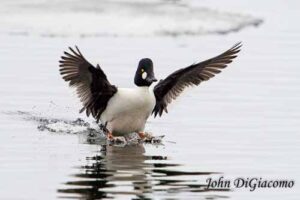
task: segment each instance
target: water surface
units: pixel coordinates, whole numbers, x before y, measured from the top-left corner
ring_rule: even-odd
[[[248,14],[264,19],[264,24],[257,28],[250,27],[241,31],[227,35],[186,36],[176,37],[155,35],[151,37],[85,37],[73,36],[67,37],[53,36],[21,35],[1,34],[0,62],[1,66],[0,83],[0,199],[54,199],[59,198],[96,199],[203,199],[299,199],[300,164],[299,145],[300,91],[299,66],[300,28],[293,22],[299,18],[298,3],[282,1],[253,1],[251,4],[234,0],[229,0],[225,5],[215,1],[205,1],[205,5],[213,9]],[[169,113],[161,118],[150,118],[146,129],[156,135],[166,135],[162,145],[135,145],[123,147],[107,146],[101,139],[87,131],[98,127],[93,122],[77,112],[81,106],[74,93],[62,80],[58,72],[58,59],[67,47],[77,44],[88,60],[93,63],[100,63],[112,83],[124,87],[133,87],[133,77],[139,58],[150,57],[154,62],[156,77],[162,78],[179,68],[200,60],[214,56],[239,41],[243,41],[244,46],[238,58],[223,72],[213,79],[195,88],[189,90],[170,106]],[[292,179],[297,182],[293,189],[261,189],[251,192],[247,188],[222,191],[205,189],[206,178],[222,176],[231,179],[238,177],[262,177],[268,179]]]

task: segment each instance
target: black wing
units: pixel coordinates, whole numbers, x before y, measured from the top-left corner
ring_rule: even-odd
[[[69,47],[71,53],[64,52],[65,56],[62,56],[60,61],[60,73],[65,81],[69,82],[69,85],[76,88],[77,94],[84,107],[79,111],[82,112],[86,110],[87,117],[91,114],[98,122],[102,113],[105,109],[110,98],[117,92],[117,88],[109,82],[105,74],[102,70],[98,64],[96,68],[86,60],[83,56],[76,45],[76,51]]]
[[[160,81],[154,88],[154,92],[156,99],[156,103],[155,107],[153,111],[155,118],[157,114],[162,115],[163,111],[167,112],[167,105],[179,95],[186,87],[195,85],[199,85],[202,81],[206,81],[213,77],[216,74],[221,72],[221,69],[225,68],[237,55],[236,54],[240,51],[241,43],[239,42],[231,48],[223,53],[215,57],[199,63],[194,64],[185,68],[180,69],[171,74],[165,79]]]

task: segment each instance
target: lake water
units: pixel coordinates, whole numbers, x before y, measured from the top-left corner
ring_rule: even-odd
[[[117,24],[127,23],[135,17],[135,11],[141,8],[139,1],[127,1],[121,22],[113,11],[124,5],[116,1],[105,1],[102,7],[92,0],[83,8],[77,0],[67,12],[68,1],[64,1],[57,13],[54,6],[60,6],[59,1],[48,1],[44,4],[37,1],[11,1],[1,0],[1,6],[0,52],[0,199],[55,199],[59,198],[90,199],[287,199],[299,199],[300,163],[300,86],[299,52],[300,48],[299,3],[292,1],[262,1],[243,2],[232,0],[221,3],[217,1],[164,1],[168,18],[148,2],[144,18],[149,24],[143,29],[143,24],[136,19],[131,28],[124,29],[114,25],[109,26],[103,19],[104,15]],[[140,58],[149,57],[153,59],[156,78],[163,78],[177,69],[214,56],[229,48],[238,41],[243,41],[242,50],[237,59],[219,75],[195,88],[189,89],[169,107],[169,113],[160,118],[150,118],[145,129],[155,135],[166,135],[161,145],[148,144],[130,145],[124,147],[107,145],[97,133],[90,131],[97,128],[92,119],[78,113],[81,106],[75,94],[60,77],[58,70],[58,59],[68,46],[78,45],[88,60],[101,65],[111,82],[122,87],[132,87],[134,73]],[[207,179],[223,177],[232,181],[239,177],[262,178],[268,180],[286,179],[295,181],[295,187],[283,189],[259,188],[252,192],[247,188],[207,189]],[[95,8],[95,19],[99,19],[99,28],[96,21],[90,24],[84,24],[84,19],[88,20],[94,17],[84,14]],[[70,20],[73,16],[79,19],[78,28],[72,21],[69,32],[63,23],[65,19]],[[195,14],[187,12],[192,8],[206,14]],[[169,26],[157,25],[162,17]],[[180,12],[183,19],[176,19],[176,12]],[[183,24],[192,17],[196,17],[187,25]],[[174,21],[179,20],[178,24],[173,26]],[[188,4],[188,8],[180,3]]]

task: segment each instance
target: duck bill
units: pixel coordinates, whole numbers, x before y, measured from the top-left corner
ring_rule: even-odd
[[[151,76],[147,77],[146,81],[147,79],[147,82],[152,83],[157,81],[157,80],[154,76]]]

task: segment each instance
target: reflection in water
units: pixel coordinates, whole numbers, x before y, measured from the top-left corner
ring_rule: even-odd
[[[163,199],[178,199],[179,194],[182,198],[187,196],[197,198],[207,199],[225,198],[228,196],[216,195],[221,191],[215,190],[208,190],[205,184],[205,180],[208,175],[213,174],[210,172],[193,172],[181,171],[177,169],[181,165],[171,163],[167,157],[161,156],[151,156],[145,155],[145,150],[142,144],[121,147],[106,145],[102,145],[102,149],[98,154],[86,158],[86,164],[80,167],[79,172],[73,176],[75,180],[64,183],[64,189],[58,189],[59,198],[90,199],[111,199],[119,197],[125,197],[133,199],[150,199],[159,197]],[[201,179],[202,184],[198,182]]]
[[[159,155],[150,155],[146,154],[143,144],[134,144],[123,146],[124,147],[106,145],[106,140],[103,134],[99,134],[99,130],[94,128],[88,123],[81,119],[73,120],[67,120],[44,117],[28,112],[18,111],[16,112],[8,112],[9,115],[21,115],[24,119],[34,121],[38,123],[38,129],[42,131],[48,130],[52,133],[70,133],[78,135],[80,143],[89,144],[95,144],[103,147],[100,151],[94,155],[87,157],[83,166],[79,166],[78,171],[70,181],[65,182],[62,188],[57,190],[60,198],[93,200],[96,199],[111,199],[120,197],[124,200],[124,197],[134,199],[212,199],[225,198],[228,196],[220,195],[229,190],[208,189],[205,183],[206,177],[215,173],[209,172],[199,172],[183,171],[184,167],[172,162],[169,158]]]

